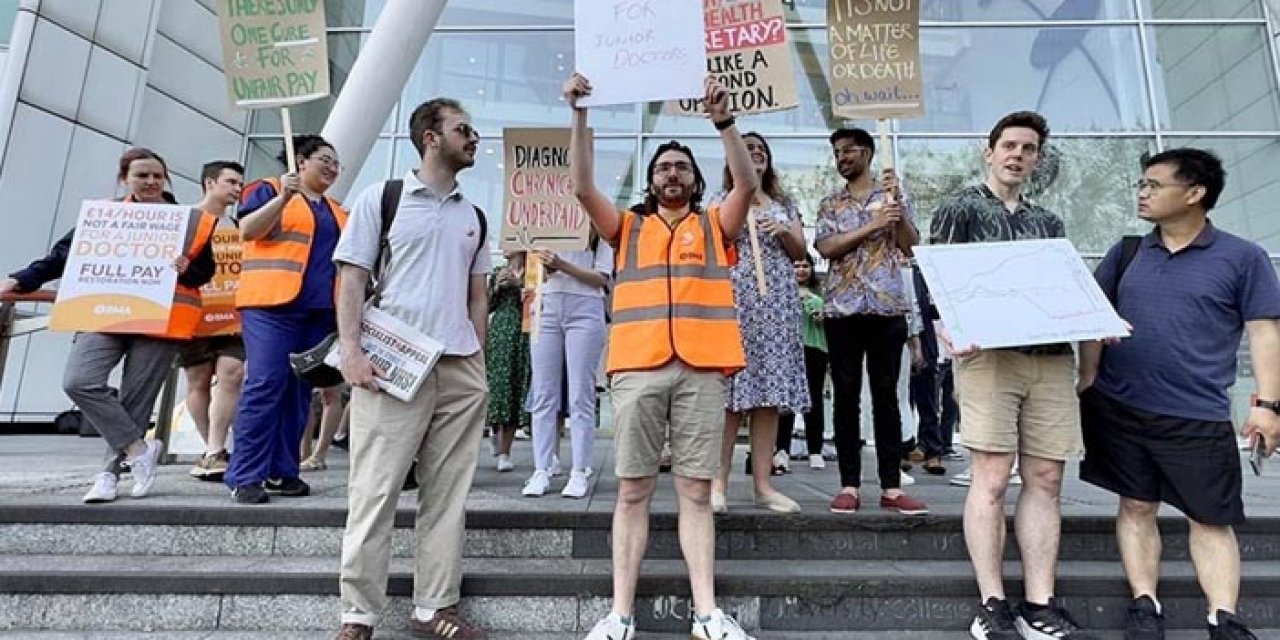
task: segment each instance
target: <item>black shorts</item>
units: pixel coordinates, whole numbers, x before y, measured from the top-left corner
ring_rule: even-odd
[[[193,339],[184,344],[179,350],[178,357],[178,367],[184,368],[213,363],[220,357],[229,357],[243,362],[245,358],[245,350],[242,337],[238,335],[203,337]]]
[[[1086,452],[1080,468],[1080,479],[1127,498],[1153,503],[1164,502],[1178,509],[1197,523],[1220,526],[1240,525],[1245,521],[1242,497],[1242,467],[1234,428],[1230,422],[1199,421],[1154,414],[1129,407],[1090,388],[1080,398],[1082,430]]]

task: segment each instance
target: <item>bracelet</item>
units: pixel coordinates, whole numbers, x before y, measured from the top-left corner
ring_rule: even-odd
[[[713,121],[714,126],[717,131],[723,131],[731,127],[735,126],[736,122],[734,117],[730,116],[728,119],[720,121]]]

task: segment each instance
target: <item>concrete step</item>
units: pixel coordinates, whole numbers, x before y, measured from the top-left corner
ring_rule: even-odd
[[[0,510],[0,554],[108,554],[216,556],[338,557],[346,514],[344,509],[266,505],[262,507],[204,506],[197,510],[181,506],[120,503],[106,507],[91,505],[17,505]],[[820,560],[828,558],[874,560],[963,560],[967,558],[960,515],[905,517],[869,511],[846,516],[823,512],[788,517],[766,512],[731,513],[717,518],[717,558],[725,560]],[[611,514],[606,510],[583,512],[469,510],[465,555],[477,558],[609,558]],[[1111,560],[1118,557],[1114,534],[1114,518],[1099,516],[1068,516],[1063,519],[1062,560]],[[1245,561],[1280,561],[1280,517],[1254,518],[1236,530]],[[680,557],[675,514],[652,515],[648,558],[675,559]],[[1186,522],[1179,517],[1161,518],[1166,560],[1188,560]],[[413,549],[413,511],[398,510],[392,550],[397,557],[410,557]],[[1007,559],[1018,558],[1011,520]]]
[[[328,629],[337,613],[337,560],[332,558],[275,558],[265,563],[261,557],[67,556],[0,556],[0,629],[101,630],[254,631]],[[717,563],[717,593],[721,603],[747,627],[769,635],[774,631],[833,632],[851,629],[889,631],[958,631],[966,628],[977,599],[970,565],[961,561],[784,561],[730,560]],[[612,575],[607,559],[506,559],[464,560],[463,607],[471,618],[489,629],[551,633],[584,631],[608,611]],[[1059,565],[1058,593],[1084,626],[1103,629],[1120,627],[1129,596],[1118,562],[1073,561]],[[678,632],[686,628],[690,605],[685,566],[678,560],[646,560],[638,591],[637,617],[642,631]],[[1240,614],[1259,626],[1280,627],[1280,562],[1246,562]],[[1202,629],[1204,603],[1189,563],[1165,562],[1161,590],[1170,628]],[[394,600],[385,626],[394,630],[406,624],[412,587],[409,560],[395,559],[388,588]],[[1008,581],[1011,596],[1021,594],[1021,581]],[[1006,575],[1020,575],[1018,563],[1009,563]]]
[[[273,631],[261,632],[233,631],[163,632],[150,633],[97,631],[73,632],[55,632],[31,630],[0,631],[0,639],[45,640],[135,640],[139,638],[152,638],[168,640],[315,640],[329,637],[316,631],[290,632]],[[849,631],[827,632],[778,632],[770,631],[758,640],[886,640],[885,632],[863,632]],[[972,640],[967,631],[899,631],[892,634],[893,640]],[[490,640],[581,640],[582,633],[545,634],[516,632],[499,632],[489,633]],[[1165,640],[1205,640],[1204,630],[1173,630],[1168,632]],[[413,637],[405,632],[376,630],[375,640],[409,640]],[[688,634],[644,633],[639,640],[688,640]],[[1255,629],[1254,633],[1262,640],[1280,639],[1280,629]],[[1102,640],[1122,640],[1123,634],[1118,631],[1097,632]]]

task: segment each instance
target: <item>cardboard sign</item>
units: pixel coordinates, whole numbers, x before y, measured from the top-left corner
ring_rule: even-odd
[[[326,97],[330,92],[325,15],[323,0],[218,0],[218,12],[225,74],[232,103],[239,108],[283,107]]]
[[[205,337],[241,334],[240,319],[236,306],[235,297],[239,282],[242,255],[241,232],[226,218],[220,220],[211,240],[216,266],[216,271],[211,281],[201,288],[202,310],[200,321],[195,333],[196,337]]]
[[[554,251],[582,251],[588,244],[591,221],[574,196],[569,164],[570,129],[566,128],[503,129],[505,186],[504,212],[500,234],[500,248],[507,250],[544,249]],[[591,133],[589,129],[587,144],[591,144]]]
[[[82,206],[50,322],[50,330],[120,333],[159,334],[167,329],[177,282],[177,271],[172,265],[182,253],[192,208],[182,206],[106,201],[84,201]]]
[[[796,107],[798,102],[788,43],[782,0],[704,0],[705,44],[707,53],[706,72],[718,78],[728,91],[730,112],[738,115],[782,110]],[[671,110],[680,115],[705,115],[702,98],[669,102]]]
[[[580,100],[579,105],[588,107],[606,105],[695,98],[704,94],[704,74],[701,62],[705,57],[702,0],[575,0],[575,51],[577,70],[593,84],[593,94]]]
[[[919,45],[919,0],[828,0],[828,28],[831,100],[834,114],[847,119],[905,117],[918,117],[924,114],[922,79]]]

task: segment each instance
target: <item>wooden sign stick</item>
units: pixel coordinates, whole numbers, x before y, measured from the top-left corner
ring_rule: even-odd
[[[879,144],[881,152],[881,164],[884,169],[894,169],[895,165],[894,150],[891,143],[888,120],[885,118],[877,118],[877,131],[879,138]],[[896,198],[895,193],[886,191],[886,201],[893,202]]]
[[[755,275],[758,287],[762,296],[768,295],[768,288],[765,276],[760,246],[758,229],[754,213],[749,211],[747,216],[750,244],[752,249]]]
[[[282,131],[284,138],[287,163],[287,173],[292,173],[298,170],[294,145],[290,112],[289,107],[281,107],[281,115]]]
[[[542,287],[544,270],[541,260],[531,251],[526,251],[525,256],[524,288],[533,290],[534,296],[530,306],[530,326],[529,339],[531,345],[537,344],[540,334],[540,322]]]

